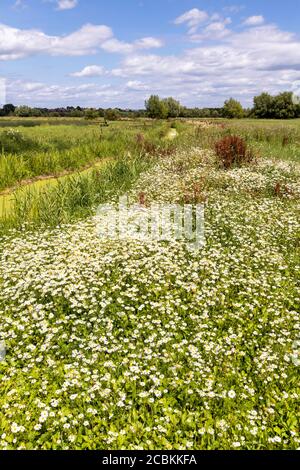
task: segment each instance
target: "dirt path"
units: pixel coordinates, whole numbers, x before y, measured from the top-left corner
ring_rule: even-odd
[[[176,129],[171,128],[168,133],[166,137],[167,140],[171,140],[175,139],[178,135],[178,133]]]

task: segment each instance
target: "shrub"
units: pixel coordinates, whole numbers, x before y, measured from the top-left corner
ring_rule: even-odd
[[[111,109],[107,109],[104,114],[104,119],[107,121],[116,121],[120,119],[120,113],[118,109],[113,109],[109,108]]]
[[[215,145],[215,149],[216,153],[220,160],[221,166],[226,169],[228,169],[234,166],[240,166],[243,164],[250,163],[254,157],[252,151],[247,149],[247,145],[244,139],[237,136],[228,135],[219,140]]]
[[[91,120],[98,119],[96,118],[100,116],[99,115],[97,111],[97,110],[90,108],[85,110],[84,116],[86,120]]]
[[[0,151],[8,153],[17,153],[25,151],[32,150],[38,147],[38,144],[28,137],[23,135],[20,131],[12,129],[4,130],[0,135]]]
[[[242,106],[240,102],[232,98],[226,101],[225,101],[223,109],[223,116],[226,118],[231,119],[235,118],[240,119],[244,117],[244,111]]]

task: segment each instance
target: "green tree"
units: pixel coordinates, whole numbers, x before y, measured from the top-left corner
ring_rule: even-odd
[[[21,117],[32,117],[34,113],[32,108],[28,107],[30,106],[20,106],[16,108],[15,113],[16,116]]]
[[[254,98],[254,104],[253,113],[255,117],[269,119],[267,118],[282,119],[291,119],[299,116],[299,105],[293,101],[293,92],[284,92],[272,97],[269,93],[264,93]]]
[[[179,101],[176,101],[174,98],[170,97],[165,99],[164,98],[163,102],[166,106],[168,111],[168,117],[175,118],[179,117],[182,112],[182,108],[183,109]]]
[[[255,97],[254,100],[254,104],[253,113],[255,117],[260,118],[273,118],[274,116],[274,98],[268,93],[263,93],[260,95]]]
[[[93,120],[97,118],[99,116],[97,111],[95,109],[91,108],[87,109],[86,108],[84,115],[86,120]]]
[[[3,114],[4,116],[8,116],[14,114],[14,112],[16,108],[13,104],[5,104],[3,107]]]
[[[161,100],[158,95],[152,95],[145,103],[146,110],[149,117],[156,119],[166,119],[168,116],[168,108],[165,102],[166,101]]]
[[[223,108],[223,116],[230,119],[236,118],[239,119],[244,117],[244,111],[242,106],[240,102],[232,98],[228,99],[230,100],[225,101]]]
[[[283,92],[273,98],[274,106],[274,117],[277,119],[291,119],[296,117],[297,113],[297,106],[293,101],[293,93],[291,92]]]
[[[108,121],[115,121],[119,119],[120,119],[120,113],[118,109],[114,109],[108,108],[110,109],[105,110],[104,115],[104,119]]]

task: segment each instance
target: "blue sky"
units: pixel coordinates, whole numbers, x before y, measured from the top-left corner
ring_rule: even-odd
[[[285,90],[298,90],[300,86],[300,37],[299,30],[300,2],[296,0],[275,1],[263,0],[169,0],[0,0],[0,75],[6,82],[6,102],[39,106],[57,106],[76,105],[102,107],[117,106],[138,108],[143,106],[145,98],[154,93],[163,96],[173,96],[188,106],[221,106],[224,100],[232,96],[240,99],[245,106],[250,106],[254,95],[263,91],[274,93]]]

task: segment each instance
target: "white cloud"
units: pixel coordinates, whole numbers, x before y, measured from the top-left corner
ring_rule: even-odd
[[[77,85],[75,80],[68,85],[50,84],[43,84],[39,82],[10,82],[7,89],[9,101],[19,104],[62,105],[142,107],[145,98],[152,93],[167,97],[171,95],[181,100],[185,105],[196,106],[221,106],[224,101],[231,96],[241,100],[245,106],[251,105],[253,96],[265,90],[274,93],[291,89],[293,83],[300,79],[300,38],[296,34],[282,30],[274,24],[253,24],[246,28],[235,30],[229,27],[231,20],[215,13],[201,22],[198,16],[197,32],[192,33],[191,16],[184,21],[180,19],[178,24],[186,23],[190,31],[188,37],[190,42],[188,48],[168,55],[150,49],[164,45],[158,38],[146,37],[130,42],[121,41],[115,37],[111,29],[106,26],[86,25],[74,33],[64,36],[49,36],[38,30],[21,30],[0,24],[0,58],[10,59],[41,53],[55,55],[81,55],[104,51],[123,55],[113,70],[106,71],[99,65],[89,65],[71,75],[75,77],[110,76],[112,81],[109,85],[89,84]]]
[[[78,0],[57,0],[57,9],[60,10],[68,10],[72,9],[76,7],[78,3]]]
[[[163,42],[159,39],[151,37],[145,37],[143,38],[138,40],[134,43],[136,47],[140,49],[144,49],[159,48],[163,46]]]
[[[50,41],[50,45],[49,52],[53,55],[86,55],[96,53],[104,44],[107,39],[113,36],[113,32],[108,26],[87,24],[82,27],[82,28],[67,36],[58,37]]]
[[[96,25],[86,24],[79,30],[65,36],[50,36],[38,30],[33,29],[29,30],[23,30],[0,24],[0,60],[13,60],[40,53],[52,55],[71,55],[69,56],[91,54],[96,53],[102,46],[105,41],[114,35],[109,27],[102,25]]]
[[[265,21],[263,16],[262,15],[258,15],[256,16],[251,16],[246,19],[243,23],[244,25],[251,26],[255,26],[262,25]]]
[[[159,48],[163,46],[162,41],[156,38],[150,37],[146,37],[135,41],[133,43],[129,43],[121,41],[115,38],[112,38],[102,44],[102,49],[108,52],[115,53],[126,54],[130,54],[139,49],[148,49]]]
[[[95,65],[91,65],[83,68],[81,71],[72,73],[71,76],[76,77],[93,77],[100,76],[104,75],[105,71],[104,67]]]
[[[126,83],[126,87],[131,90],[137,91],[141,91],[150,90],[149,85],[146,85],[140,81],[136,80],[132,80],[134,81],[129,81]]]
[[[75,105],[80,105],[90,107],[96,107],[105,106],[103,107],[117,106],[120,102],[122,98],[122,93],[125,93],[125,87],[113,87],[109,84],[100,85],[94,84],[84,84],[75,86],[61,85],[51,85],[43,83],[18,80],[16,81],[8,81],[7,90],[8,98],[9,102],[13,102],[19,105],[23,104],[45,107]],[[125,100],[124,102],[128,107],[134,96],[127,91],[128,101]]]
[[[126,54],[130,54],[133,50],[133,46],[132,44],[121,41],[115,38],[111,38],[103,43],[101,48],[107,52],[114,53]]]
[[[204,39],[208,39],[219,40],[231,34],[231,30],[227,28],[227,25],[231,23],[230,17],[220,21],[214,21],[210,23],[205,27],[201,33],[197,34],[191,35],[191,39],[196,42],[199,41],[203,41]]]
[[[60,55],[75,56],[95,54],[101,50],[111,53],[129,54],[138,49],[144,49],[157,48],[162,46],[162,42],[158,39],[150,37],[142,38],[132,43],[128,43],[121,41],[114,37],[112,29],[108,26],[102,25],[85,24],[78,30],[68,35],[60,36],[50,36],[41,31],[33,29],[29,30],[14,28],[0,23],[0,60],[13,60],[37,54],[46,54],[56,56]]]
[[[136,90],[142,78],[142,86],[148,87],[150,91],[165,96],[171,95],[183,100],[187,105],[214,106],[222,105],[223,101],[231,96],[235,96],[243,101],[244,105],[251,105],[252,97],[264,90],[274,93],[285,90],[291,89],[292,84],[300,75],[300,39],[294,34],[282,31],[274,25],[265,25],[251,28],[240,32],[226,31],[226,24],[215,22],[205,26],[206,33],[210,32],[213,44],[203,40],[200,46],[188,48],[184,53],[174,55],[162,56],[154,54],[135,54],[125,57],[121,65],[112,71],[112,75],[126,80]]]
[[[179,17],[175,19],[174,23],[177,25],[181,24],[186,23],[188,27],[188,33],[192,41],[202,41],[205,39],[209,39],[211,38],[215,40],[223,38],[229,34],[230,34],[230,30],[225,27],[231,23],[231,19],[227,17],[228,18],[224,18],[218,13],[213,13],[210,17],[207,12],[195,8],[188,11]],[[200,27],[202,28],[200,32]]]
[[[199,25],[204,23],[209,19],[209,15],[205,11],[195,8],[186,12],[180,16],[175,19],[174,24],[178,25],[186,23],[188,25],[189,29],[189,34],[194,34],[196,31]]]

